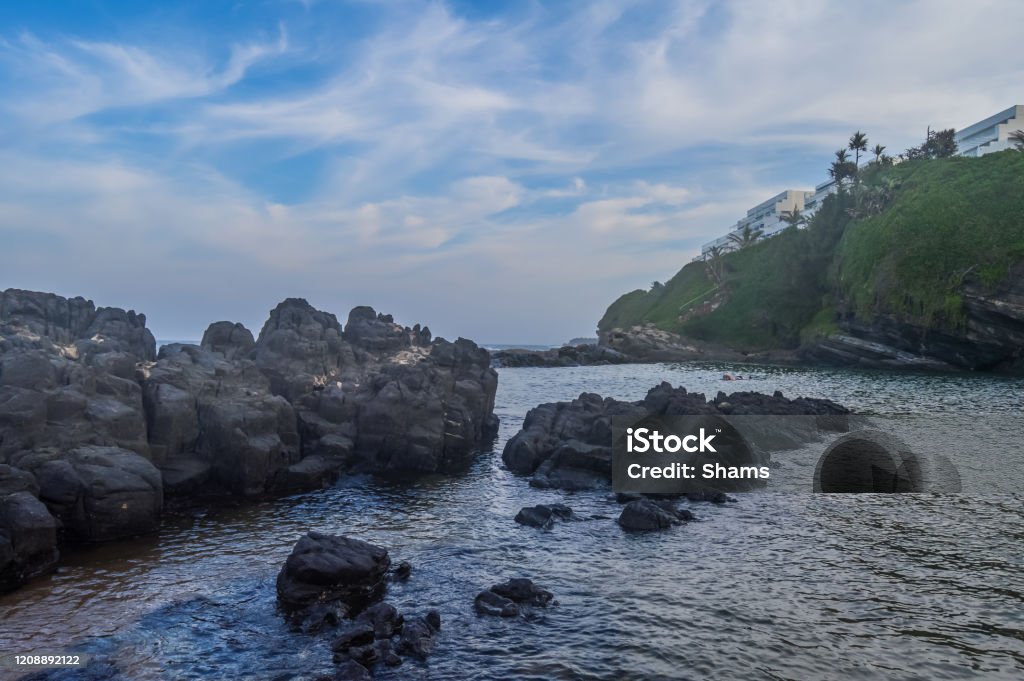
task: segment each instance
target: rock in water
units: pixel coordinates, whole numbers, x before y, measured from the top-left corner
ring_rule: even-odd
[[[90,542],[107,541],[152,532],[158,529],[163,505],[161,473],[147,460],[136,453],[115,447],[84,446],[63,454],[43,451],[26,453],[12,458],[12,463],[33,473],[39,485],[40,498],[61,522],[67,535],[73,540]]]
[[[474,606],[477,612],[481,614],[505,617],[516,617],[519,613],[519,609],[515,602],[508,598],[499,595],[490,590],[485,590],[478,594],[474,601]]]
[[[286,611],[297,611],[319,601],[341,601],[352,611],[357,611],[381,598],[386,588],[386,575],[391,563],[387,550],[354,538],[311,532],[298,541],[277,577],[277,590],[279,602]]]
[[[552,593],[536,586],[531,580],[524,578],[513,578],[506,582],[494,585],[489,589],[478,594],[474,602],[475,608],[479,614],[494,615],[504,617],[514,617],[520,614],[521,606],[532,607],[543,607],[552,601],[553,597]]]
[[[689,520],[694,516],[688,511],[675,509],[670,502],[660,503],[647,499],[642,499],[628,502],[623,509],[618,520],[619,525],[628,530],[643,531],[665,529]]]
[[[713,399],[662,383],[649,391],[643,401],[625,402],[586,392],[570,402],[546,403],[531,409],[527,414],[521,430],[507,441],[502,456],[505,465],[513,472],[531,476],[531,484],[541,488],[592,489],[610,484],[612,473],[612,419],[618,417],[637,419],[645,417],[699,416],[722,417],[726,415],[759,416],[814,416],[816,419],[794,420],[793,433],[778,428],[779,420],[766,419],[762,422],[749,418],[743,420],[744,429],[750,429],[757,445],[766,449],[792,447],[816,435],[817,430],[843,430],[850,411],[831,401],[805,398],[787,399],[780,394],[771,396],[748,392],[727,395],[720,393]]]
[[[38,487],[32,474],[0,463],[0,593],[13,589],[28,579],[51,571],[55,568],[59,555],[56,547],[58,522],[37,497]]]
[[[567,520],[573,518],[573,512],[569,507],[562,504],[543,504],[535,506],[522,508],[515,517],[515,522],[525,525],[545,529],[549,529],[553,526],[555,519]]]

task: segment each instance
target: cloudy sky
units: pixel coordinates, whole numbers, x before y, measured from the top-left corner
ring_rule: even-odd
[[[1024,64],[1019,56],[1024,3],[868,0],[863,2],[432,2],[308,1],[214,3],[0,3],[0,286],[52,291],[143,311],[158,338],[198,338],[210,320],[240,320],[257,331],[270,308],[285,296],[301,296],[343,318],[354,304],[370,304],[405,323],[426,322],[438,334],[487,342],[554,343],[591,333],[605,308],[620,293],[668,278],[746,209],[784,188],[810,188],[823,180],[830,155],[857,128],[896,152],[923,138],[926,127],[961,127],[1024,100]]]

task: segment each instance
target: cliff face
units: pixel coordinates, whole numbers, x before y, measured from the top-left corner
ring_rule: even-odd
[[[827,200],[804,229],[789,229],[771,238],[707,261],[689,263],[663,286],[631,292],[614,301],[599,324],[601,342],[642,362],[670,359],[733,359],[736,353],[770,361],[803,361],[876,367],[1024,371],[1024,153],[1009,151],[980,158],[956,158],[907,162],[894,167],[865,169],[859,182]]]
[[[839,331],[810,342],[801,348],[800,354],[807,359],[824,362],[879,367],[1012,371],[1024,371],[1024,264],[1014,267],[1008,280],[993,291],[986,291],[976,282],[967,283],[960,291],[963,302],[964,319],[959,328],[944,330],[930,329],[896,314],[879,314],[866,321],[853,316],[838,321]]]

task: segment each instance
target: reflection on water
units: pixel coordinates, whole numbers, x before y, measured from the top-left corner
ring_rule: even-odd
[[[864,411],[883,413],[1021,413],[1019,382],[1002,378],[742,368],[750,383],[721,383],[720,375],[737,367],[656,365],[561,369],[502,369],[497,408],[503,421],[497,452],[483,454],[464,476],[394,486],[365,478],[345,480],[331,489],[250,506],[221,508],[168,517],[159,535],[71,553],[58,573],[0,598],[0,650],[26,652],[83,650],[115,665],[126,679],[311,679],[332,668],[326,639],[292,633],[275,613],[274,577],[296,538],[308,529],[351,534],[388,546],[394,559],[413,562],[410,582],[392,586],[388,598],[407,613],[438,607],[445,622],[437,652],[424,664],[409,660],[396,670],[380,670],[380,679],[855,678],[1020,678],[1024,671],[1024,520],[1021,493],[993,495],[836,496],[749,494],[724,507],[694,505],[699,521],[659,534],[627,535],[614,523],[619,507],[602,492],[568,494],[533,489],[501,467],[500,444],[517,429],[528,408],[541,401],[568,399],[585,390],[635,400],[662,379],[708,393],[745,389],[829,397]],[[527,575],[556,594],[559,604],[530,622],[475,617],[472,596],[497,580]],[[564,500],[588,520],[559,524],[550,533],[520,526],[510,520],[522,505]]]

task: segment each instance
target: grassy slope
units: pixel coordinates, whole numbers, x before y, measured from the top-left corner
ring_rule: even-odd
[[[894,203],[881,215],[852,226],[842,238],[836,260],[837,286],[842,295],[852,303],[858,316],[868,317],[875,311],[894,312],[926,326],[955,326],[961,321],[961,299],[957,292],[965,274],[979,278],[983,284],[994,285],[1006,279],[1010,266],[1024,259],[1024,153],[1007,152],[985,156],[978,159],[959,158],[903,164],[889,171],[902,185]]]
[[[859,315],[868,318],[877,311],[897,312],[926,325],[957,325],[961,305],[957,289],[965,271],[993,285],[1006,278],[1009,266],[1024,258],[1024,154],[1009,152],[973,159],[958,158],[908,163],[864,176],[865,185],[890,179],[900,183],[890,207],[879,216],[851,225],[846,210],[852,202],[848,196],[830,198],[806,230],[791,230],[724,257],[728,301],[712,313],[680,322],[679,315],[693,304],[700,304],[714,287],[702,263],[689,263],[659,291],[631,291],[612,304],[599,324],[601,330],[647,322],[687,336],[749,350],[795,347],[802,339],[833,330],[835,299],[849,300]]]

